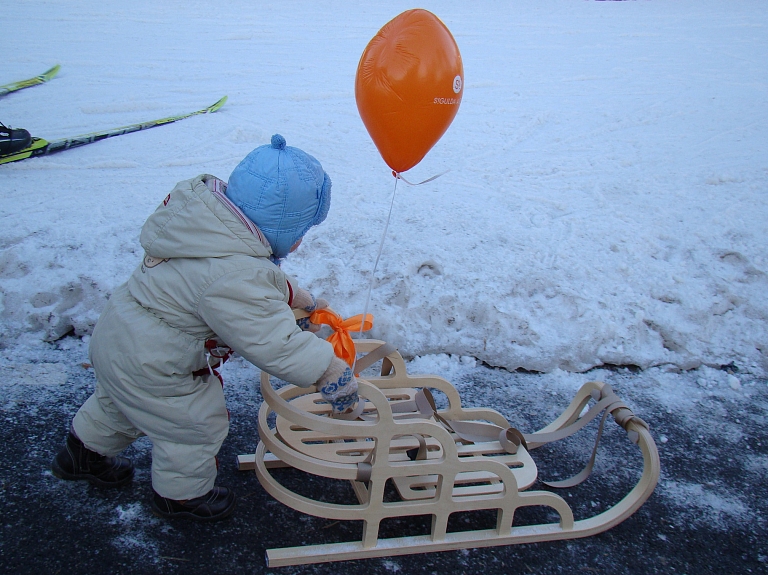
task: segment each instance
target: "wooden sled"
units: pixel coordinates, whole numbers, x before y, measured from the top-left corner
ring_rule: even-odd
[[[271,549],[266,554],[269,567],[578,538],[593,535],[613,527],[634,513],[653,492],[660,473],[658,451],[645,423],[633,414],[604,383],[586,382],[560,417],[537,433],[520,437],[497,410],[462,407],[458,392],[448,381],[436,376],[411,376],[406,373],[404,361],[397,351],[378,340],[356,340],[356,351],[379,361],[383,354],[381,376],[358,378],[362,410],[353,421],[330,417],[330,407],[315,389],[287,385],[275,391],[267,374],[262,372],[261,389],[264,400],[259,412],[258,425],[261,440],[255,454],[238,456],[239,470],[254,469],[263,488],[278,501],[300,512],[332,520],[362,520],[363,532],[361,541]],[[568,435],[585,424],[585,418],[593,419],[596,412],[610,413],[639,447],[643,458],[643,473],[634,488],[613,507],[588,519],[576,520],[566,500],[549,490],[527,490],[536,482],[537,470],[528,450]],[[358,501],[345,505],[314,500],[294,492],[278,482],[269,470],[289,466],[308,474],[350,482]],[[384,519],[432,515],[430,535],[381,538],[378,529]],[[496,528],[454,532],[447,529],[450,514],[478,510],[496,510]],[[543,506],[553,509],[560,518],[556,523],[519,526],[514,524],[515,510],[527,506]],[[425,390],[437,390],[447,397],[447,408],[434,410],[434,403],[425,402]],[[400,500],[384,501],[385,484],[392,481]],[[593,399],[597,403],[585,414],[581,413]]]

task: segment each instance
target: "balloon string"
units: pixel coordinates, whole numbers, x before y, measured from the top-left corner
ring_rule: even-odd
[[[451,171],[452,170],[448,169],[443,172],[418,183],[413,183],[404,178],[401,174],[393,170],[392,173],[395,178],[399,180],[403,180],[407,184],[411,186],[416,186],[424,184],[432,181]]]
[[[384,229],[380,242],[378,251],[373,268],[370,281],[362,318],[367,318],[368,310],[370,302],[373,285],[377,268],[383,249],[383,247],[391,218],[397,187],[397,180],[403,178],[396,178],[389,210]],[[355,362],[351,368],[354,374],[357,358],[355,355]],[[363,330],[363,326],[362,324],[358,335],[362,338]]]

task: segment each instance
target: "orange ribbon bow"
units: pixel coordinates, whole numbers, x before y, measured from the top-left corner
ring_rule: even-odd
[[[345,320],[339,315],[327,308],[317,310],[310,315],[310,322],[317,324],[323,324],[328,325],[332,328],[333,332],[327,339],[333,346],[335,355],[346,362],[352,368],[356,360],[356,356],[355,347],[350,332],[369,331],[373,326],[373,316],[367,313],[365,321],[363,321],[363,314],[356,315]]]

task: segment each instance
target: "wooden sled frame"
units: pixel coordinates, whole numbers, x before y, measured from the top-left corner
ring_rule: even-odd
[[[445,426],[449,422],[491,422],[485,426],[510,427],[503,415],[491,409],[463,408],[456,388],[438,376],[408,376],[402,357],[395,349],[382,360],[382,376],[358,378],[359,394],[365,406],[360,419],[352,421],[330,417],[330,406],[322,401],[314,386],[305,389],[290,384],[275,391],[267,374],[262,372],[261,391],[264,398],[257,421],[261,440],[255,454],[238,456],[238,467],[242,470],[254,469],[263,488],[278,501],[300,512],[332,520],[363,520],[362,541],[293,547],[267,550],[267,566],[272,567],[587,537],[609,529],[629,517],[649,498],[657,483],[660,471],[658,451],[646,425],[622,404],[610,404],[608,410],[640,448],[643,459],[643,473],[634,488],[613,507],[589,519],[575,520],[571,508],[561,496],[545,490],[524,491],[536,481],[536,466],[523,445],[512,454],[497,440],[467,442]],[[358,503],[346,505],[317,501],[293,492],[277,481],[269,470],[278,467],[292,467],[309,474],[351,482]],[[532,436],[527,448],[537,448],[536,438],[556,435],[570,426],[578,425],[584,409],[592,399],[598,400],[610,392],[610,387],[600,382],[586,382],[566,409],[556,420]],[[391,538],[379,538],[379,525],[386,518],[432,515],[431,534]],[[495,529],[447,532],[448,517],[455,512],[497,509],[497,520]],[[418,388],[436,389],[445,394],[449,405],[428,420],[412,407]],[[558,523],[518,526],[512,525],[516,509],[526,506],[547,506],[559,515]],[[356,340],[356,352],[366,354],[382,348],[385,343],[377,340]],[[398,502],[384,502],[384,485],[391,480],[402,498]]]

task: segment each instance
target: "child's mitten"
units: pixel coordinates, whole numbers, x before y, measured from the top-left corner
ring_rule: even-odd
[[[321,395],[332,407],[333,413],[341,413],[353,406],[358,400],[358,384],[349,366],[341,359],[334,357],[326,371],[317,382],[317,385]]]
[[[317,299],[308,291],[298,287],[294,288],[293,297],[291,304],[292,309],[301,309],[308,312],[313,312],[319,309],[327,308],[329,304],[324,298]],[[315,333],[321,329],[321,326],[311,323],[308,317],[297,320],[297,325],[304,331],[309,331]]]

